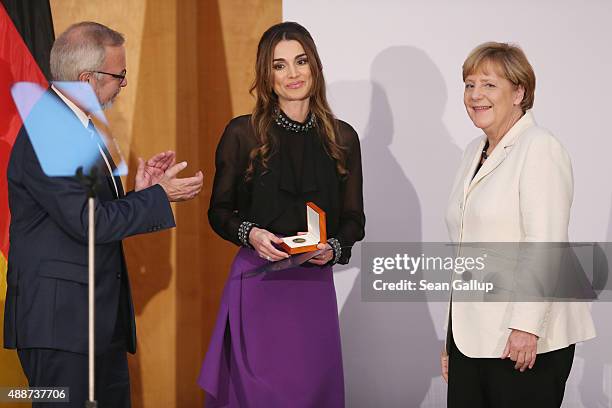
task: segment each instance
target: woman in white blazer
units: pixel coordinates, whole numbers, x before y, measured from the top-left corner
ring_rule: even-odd
[[[521,49],[513,45],[489,42],[481,45],[472,51],[463,65],[464,103],[468,114],[475,126],[485,132],[467,147],[452,189],[446,216],[448,231],[453,242],[567,242],[570,211],[573,193],[572,163],[566,151],[550,132],[538,126],[530,110],[534,103],[535,76],[531,66]],[[519,407],[560,407],[573,359],[575,344],[596,336],[587,302],[463,302],[451,300],[446,348],[441,357],[443,375],[448,383],[448,407],[490,408]]]

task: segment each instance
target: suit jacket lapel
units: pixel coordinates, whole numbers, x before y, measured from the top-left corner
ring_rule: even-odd
[[[502,146],[501,140],[490,156],[486,159],[476,175],[472,179],[468,186],[467,195],[474,187],[481,180],[499,166],[506,157],[506,146]],[[478,156],[476,161],[480,160],[482,148],[481,148],[476,156]],[[471,179],[473,172],[468,175]]]
[[[102,139],[100,137],[100,143],[104,154],[108,160],[113,173],[108,175],[108,168],[106,168],[108,181],[113,192],[115,191],[113,184],[113,178],[117,187],[118,197],[116,198],[121,198],[125,196],[124,190],[122,185],[121,178],[114,173],[117,169],[117,167],[112,156],[112,155]]]
[[[486,136],[483,136],[480,142],[476,151],[471,153],[473,155],[471,164],[467,167],[467,171],[464,175],[464,190],[463,188],[464,196],[464,201],[473,182],[475,170],[481,158],[481,153],[485,145],[486,141]]]
[[[490,156],[485,161],[476,175],[472,178],[473,173],[480,157],[486,138],[482,140],[479,148],[475,155],[474,161],[471,166],[470,171],[466,176],[465,184],[464,197],[466,198],[476,185],[499,166],[507,156],[520,135],[526,130],[536,124],[531,111],[527,111],[514,125],[499,142]]]
[[[116,182],[119,194],[119,197],[117,198],[122,198],[126,195],[125,194],[121,179],[119,176],[114,176],[115,182]]]
[[[125,195],[120,177],[113,174],[118,169],[114,161],[113,157],[105,143],[103,138],[100,135],[97,129],[93,126],[93,136],[95,141],[101,150],[101,169],[108,183],[110,189],[115,197],[116,198],[123,198]],[[107,165],[104,159],[108,160],[108,167]],[[115,184],[117,188],[115,190]]]

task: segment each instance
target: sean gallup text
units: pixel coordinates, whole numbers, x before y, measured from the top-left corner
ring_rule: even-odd
[[[458,279],[454,280],[451,282],[430,282],[424,279],[416,281],[405,279],[393,282],[385,282],[379,279],[373,281],[373,288],[377,291],[449,291],[453,290],[460,291],[475,291],[488,293],[492,291],[494,286],[492,282],[482,282],[475,280],[468,280],[466,281]]]

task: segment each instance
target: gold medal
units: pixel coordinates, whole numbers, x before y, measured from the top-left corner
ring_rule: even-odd
[[[292,241],[292,242],[297,243],[302,243],[306,242],[306,239],[302,238],[294,238]]]

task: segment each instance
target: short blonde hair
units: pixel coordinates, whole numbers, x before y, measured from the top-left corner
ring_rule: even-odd
[[[477,46],[469,55],[462,66],[463,81],[469,76],[485,68],[491,63],[493,67],[500,74],[516,86],[522,86],[525,92],[521,103],[521,107],[524,112],[533,107],[536,81],[535,74],[532,67],[522,49],[518,46],[506,43],[491,42],[487,42]]]

